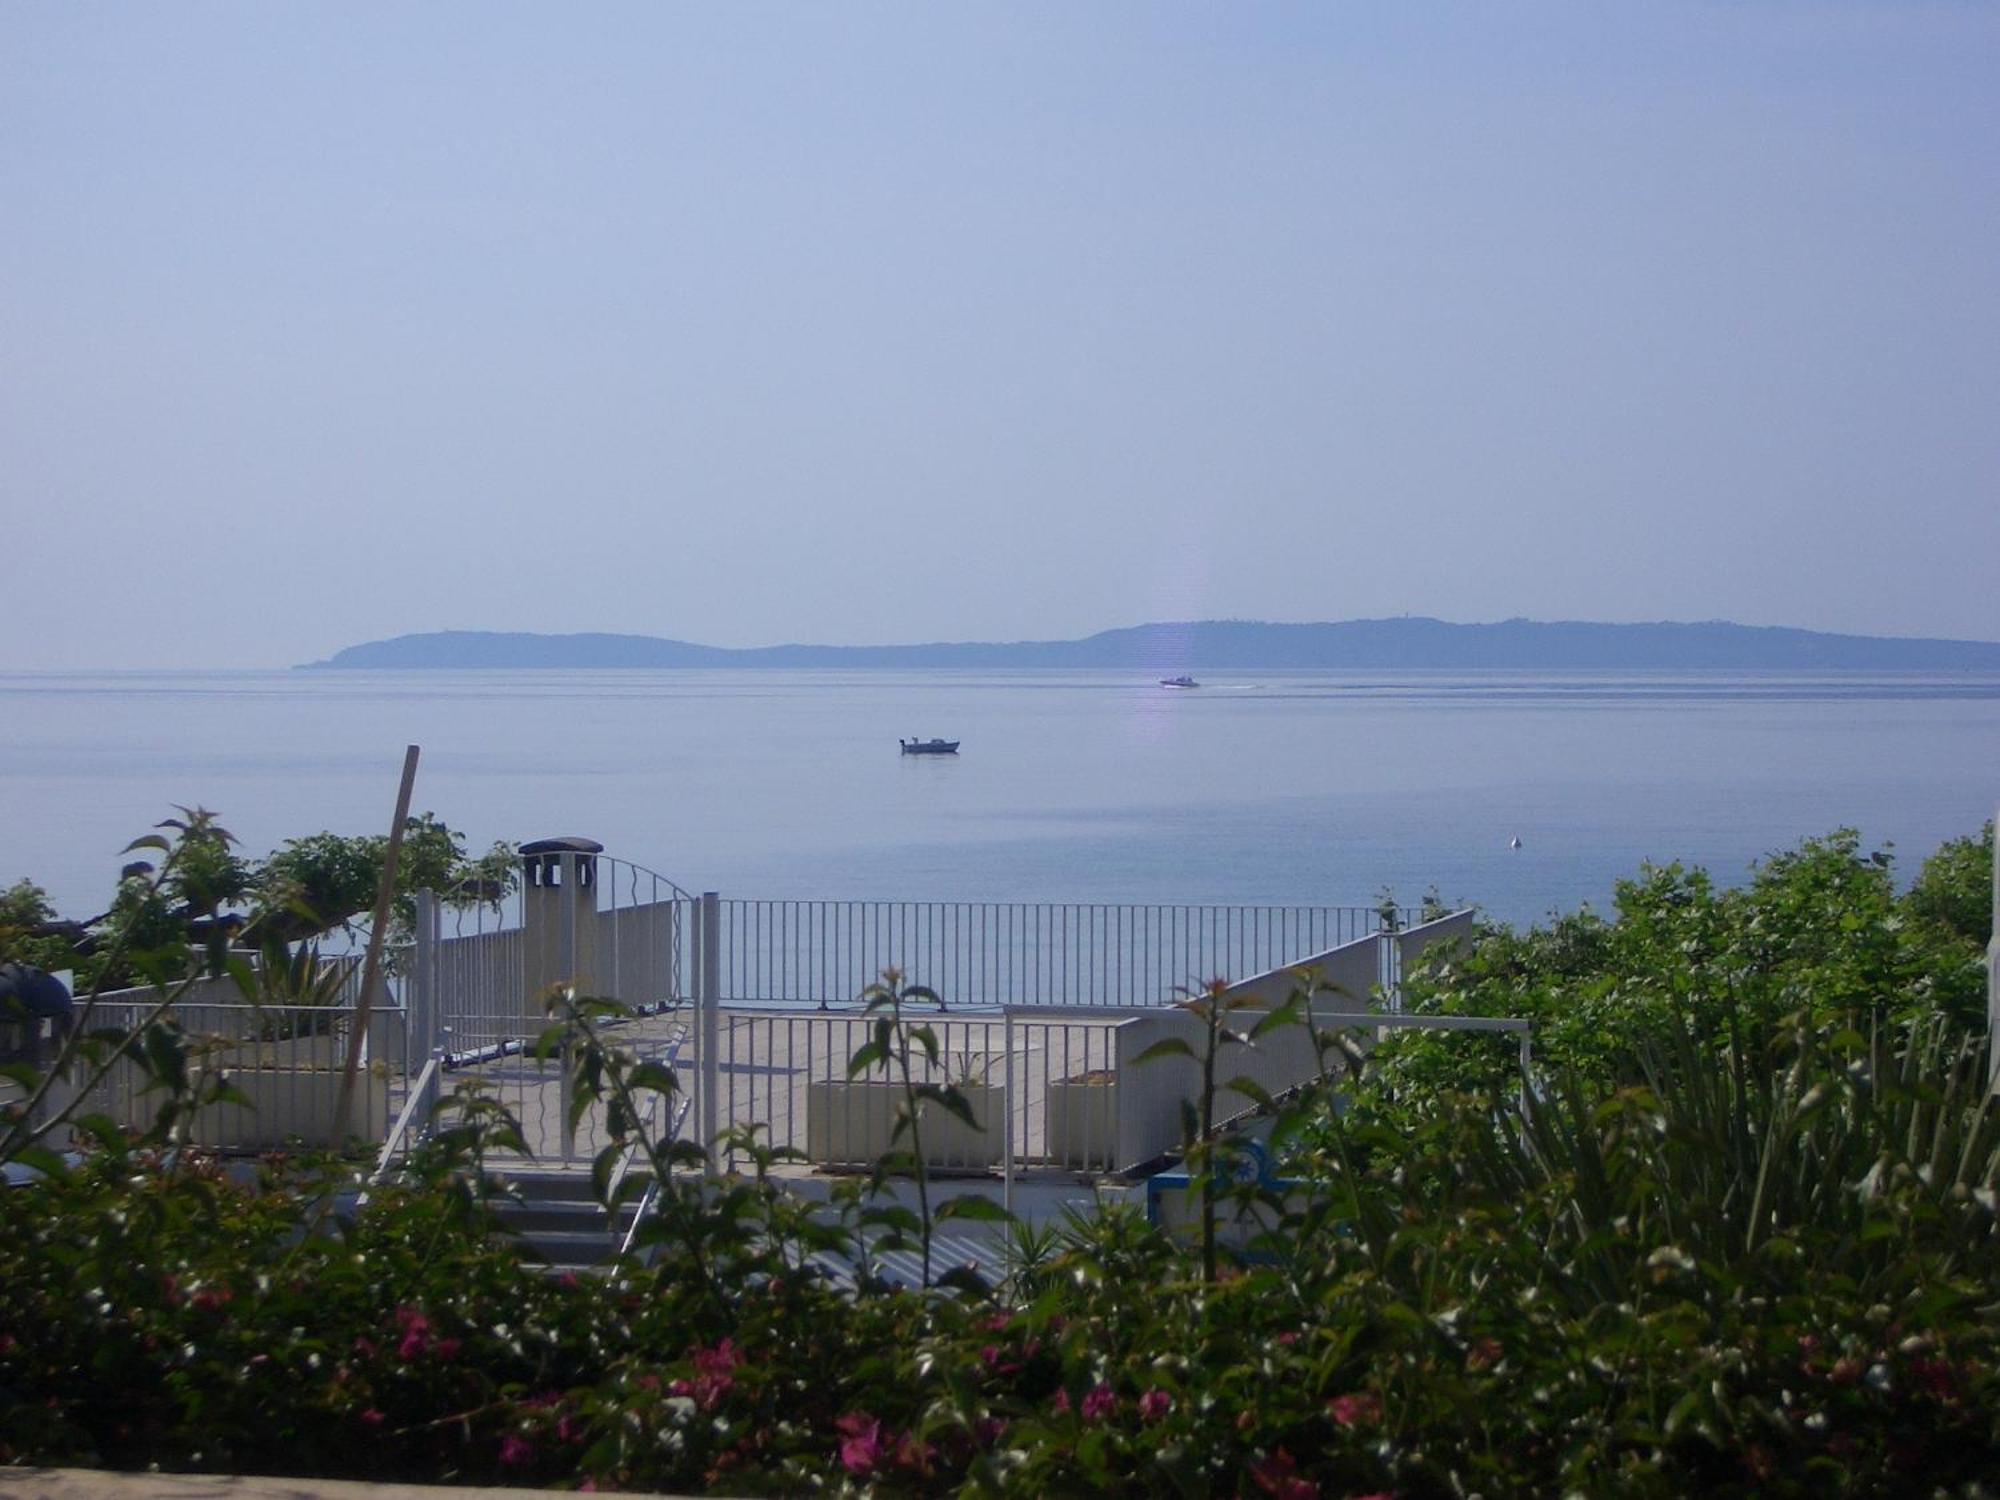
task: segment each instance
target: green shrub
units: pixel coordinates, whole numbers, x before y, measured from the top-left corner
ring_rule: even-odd
[[[1526,936],[1498,933],[1427,983],[1500,1003],[1510,982],[1559,1038],[1535,1083],[1469,1068],[1472,1091],[1419,1087],[1422,1069],[1385,1047],[1338,1109],[1323,1091],[1278,1107],[1291,1184],[1235,1188],[1215,1204],[1224,1224],[1254,1206],[1280,1225],[1239,1253],[1211,1240],[1212,1268],[1128,1209],[1110,1207],[1036,1235],[1022,1274],[896,1289],[870,1274],[864,1190],[821,1213],[784,1190],[752,1134],[747,1174],[705,1181],[697,1148],[657,1137],[650,1097],[678,1092],[672,1072],[619,1050],[616,1005],[561,996],[547,1051],[567,1058],[575,1095],[609,1107],[609,1163],[636,1145],[659,1191],[637,1257],[598,1277],[554,1278],[530,1264],[497,1227],[489,1165],[520,1146],[519,1132],[489,1098],[460,1095],[403,1181],[368,1192],[338,1163],[271,1162],[256,1184],[106,1132],[84,1166],[11,1191],[0,1224],[0,1461],[688,1491],[1339,1496],[1989,1494],[2000,1440],[2000,1113],[1987,1093],[1985,1040],[1944,1005],[1968,933],[1912,916],[1877,863],[1839,837],[1770,863],[1743,894],[1718,893],[1697,872],[1651,870],[1622,892],[1619,923],[1584,916]],[[864,1068],[924,1045],[892,1003]],[[1562,1031],[1562,1006],[1581,998],[1616,1037]]]

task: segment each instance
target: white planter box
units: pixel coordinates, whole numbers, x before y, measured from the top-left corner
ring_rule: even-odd
[[[253,1151],[282,1149],[297,1142],[314,1149],[343,1145],[332,1138],[342,1070],[276,1068],[245,1072],[232,1068],[226,1073],[230,1084],[250,1100],[250,1107],[229,1103],[209,1104],[196,1113],[189,1129],[189,1143],[214,1149]],[[161,1092],[141,1092],[143,1076],[129,1061],[119,1060],[96,1099],[86,1102],[85,1112],[103,1108],[123,1124],[139,1129],[150,1128],[166,1096]],[[363,1142],[378,1143],[386,1137],[388,1117],[388,1080],[383,1072],[365,1066],[356,1075],[347,1135]]]
[[[807,1084],[807,1157],[817,1164],[837,1166],[869,1166],[892,1149],[892,1133],[904,1096],[901,1084],[883,1080],[832,1081]],[[987,1170],[999,1163],[1003,1153],[1004,1087],[973,1083],[960,1088],[981,1128],[974,1130],[932,1102],[924,1106],[920,1123],[924,1161],[931,1167]],[[896,1151],[907,1152],[913,1147],[907,1133],[893,1144]]]
[[[194,1115],[189,1136],[192,1143],[216,1149],[265,1150],[284,1148],[295,1138],[307,1148],[330,1148],[345,1144],[332,1137],[343,1071],[336,1069],[280,1070],[229,1072],[229,1083],[251,1100],[251,1107],[222,1103],[207,1106]],[[379,1143],[386,1135],[388,1087],[386,1078],[365,1067],[357,1072],[351,1103],[347,1136],[368,1143]]]
[[[232,1043],[212,1056],[233,1074],[246,1069],[269,1070],[344,1068],[347,1046],[344,1033],[329,1032],[318,1035],[295,1037],[272,1041],[245,1040]]]
[[[1048,1158],[1054,1165],[1085,1170],[1111,1170],[1116,1168],[1117,1084],[1109,1072],[1049,1082],[1046,1097],[1046,1141]]]

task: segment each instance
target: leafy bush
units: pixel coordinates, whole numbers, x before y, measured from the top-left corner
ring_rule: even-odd
[[[59,971],[70,967],[72,960],[71,946],[65,938],[49,930],[56,919],[44,889],[24,877],[0,893],[0,962],[13,961],[52,971]]]
[[[387,855],[388,836],[344,836],[326,832],[288,841],[254,869],[247,887],[259,910],[253,924],[292,938],[316,936],[372,912]],[[408,818],[399,857],[392,920],[405,932],[414,918],[415,893],[425,888],[436,890],[447,902],[491,902],[513,889],[517,876],[517,858],[513,846],[501,843],[475,860],[467,855],[463,837],[428,811]]]
[[[159,825],[172,832],[170,864],[158,869],[146,862],[125,867],[106,913],[81,923],[58,923],[43,891],[25,878],[0,895],[0,961],[15,960],[50,970],[75,969],[79,989],[112,989],[149,981],[151,970],[135,958],[150,953],[183,968],[219,940],[251,947],[313,940],[372,912],[386,856],[387,836],[347,836],[326,832],[288,841],[261,862],[240,857],[234,838],[203,809],[181,809],[181,816]],[[416,891],[433,888],[447,904],[496,904],[518,884],[518,858],[513,846],[500,842],[478,858],[468,855],[463,836],[426,811],[407,820],[392,911],[391,943],[405,939],[413,920]],[[114,935],[120,957],[107,961]]]
[[[1525,1017],[1533,1022],[1536,1056],[1553,1072],[1573,1071],[1604,1087],[1641,1081],[1639,1047],[1685,1029],[1706,1046],[1765,1046],[1795,1013],[1887,1019],[1940,1013],[1967,1027],[1984,1024],[1983,944],[1967,931],[1965,912],[1991,898],[1990,841],[1982,869],[1975,840],[1945,846],[1908,895],[1898,896],[1887,852],[1863,852],[1852,829],[1768,857],[1741,888],[1721,888],[1701,869],[1649,865],[1615,887],[1615,921],[1585,910],[1525,932],[1486,927],[1470,950],[1445,954],[1406,980],[1406,1006],[1419,1013]],[[1510,1040],[1409,1034],[1384,1043],[1379,1085],[1420,1099],[1442,1091],[1495,1092],[1511,1086],[1515,1063]],[[1952,923],[1930,915],[1941,910],[1960,914]]]
[[[520,1148],[520,1132],[487,1097],[461,1093],[402,1182],[368,1190],[338,1163],[269,1162],[256,1182],[102,1129],[84,1166],[11,1191],[0,1224],[0,1461],[729,1492],[1238,1494],[1247,1496],[1876,1495],[1989,1493],[2000,1436],[2000,1112],[1986,1091],[1984,1041],[1950,1004],[1966,933],[1913,915],[1868,859],[1836,837],[1771,864],[1739,899],[1684,871],[1649,871],[1622,896],[1619,924],[1583,917],[1525,937],[1499,932],[1432,980],[1500,1001],[1506,974],[1572,1049],[1525,1089],[1471,1069],[1472,1092],[1416,1087],[1421,1069],[1384,1047],[1338,1109],[1325,1091],[1277,1107],[1293,1181],[1231,1188],[1213,1202],[1226,1233],[1186,1246],[1117,1206],[1017,1236],[1014,1273],[895,1288],[873,1272],[869,1234],[902,1226],[874,1211],[864,1178],[825,1212],[784,1191],[754,1133],[738,1139],[750,1171],[707,1180],[700,1150],[659,1128],[680,1080],[620,1050],[615,1004],[560,995],[545,1052],[566,1057],[578,1108],[601,1107],[612,1138],[595,1177],[606,1200],[648,1193],[639,1254],[599,1278],[540,1272],[499,1230],[490,1162]],[[862,1070],[929,1054],[888,980]],[[1557,1006],[1581,995],[1618,1037],[1563,1031]],[[614,1162],[634,1148],[646,1169],[615,1187]]]
[[[1993,880],[1996,825],[1989,819],[1980,835],[1948,841],[1926,860],[1914,882],[1906,905],[1917,919],[1932,922],[1965,941],[1983,949],[1993,936]]]

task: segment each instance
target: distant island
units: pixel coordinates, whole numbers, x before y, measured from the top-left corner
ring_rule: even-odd
[[[734,649],[639,635],[453,631],[412,634],[348,647],[301,670],[759,668],[1105,668],[1158,669],[1575,668],[1676,668],[2000,671],[2000,642],[1848,635],[1724,622],[1623,624],[1515,619],[1489,624],[1461,624],[1420,617],[1294,624],[1228,620],[1149,624],[1111,630],[1075,640],[856,646],[794,644]]]

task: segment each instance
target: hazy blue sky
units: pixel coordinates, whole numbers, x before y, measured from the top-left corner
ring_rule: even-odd
[[[2000,8],[1982,4],[1111,5],[87,5],[0,5],[0,499],[8,567],[0,667],[290,664],[375,636],[448,627],[639,631],[723,644],[1055,637],[1164,617],[1728,618],[1862,631],[2000,638]]]

